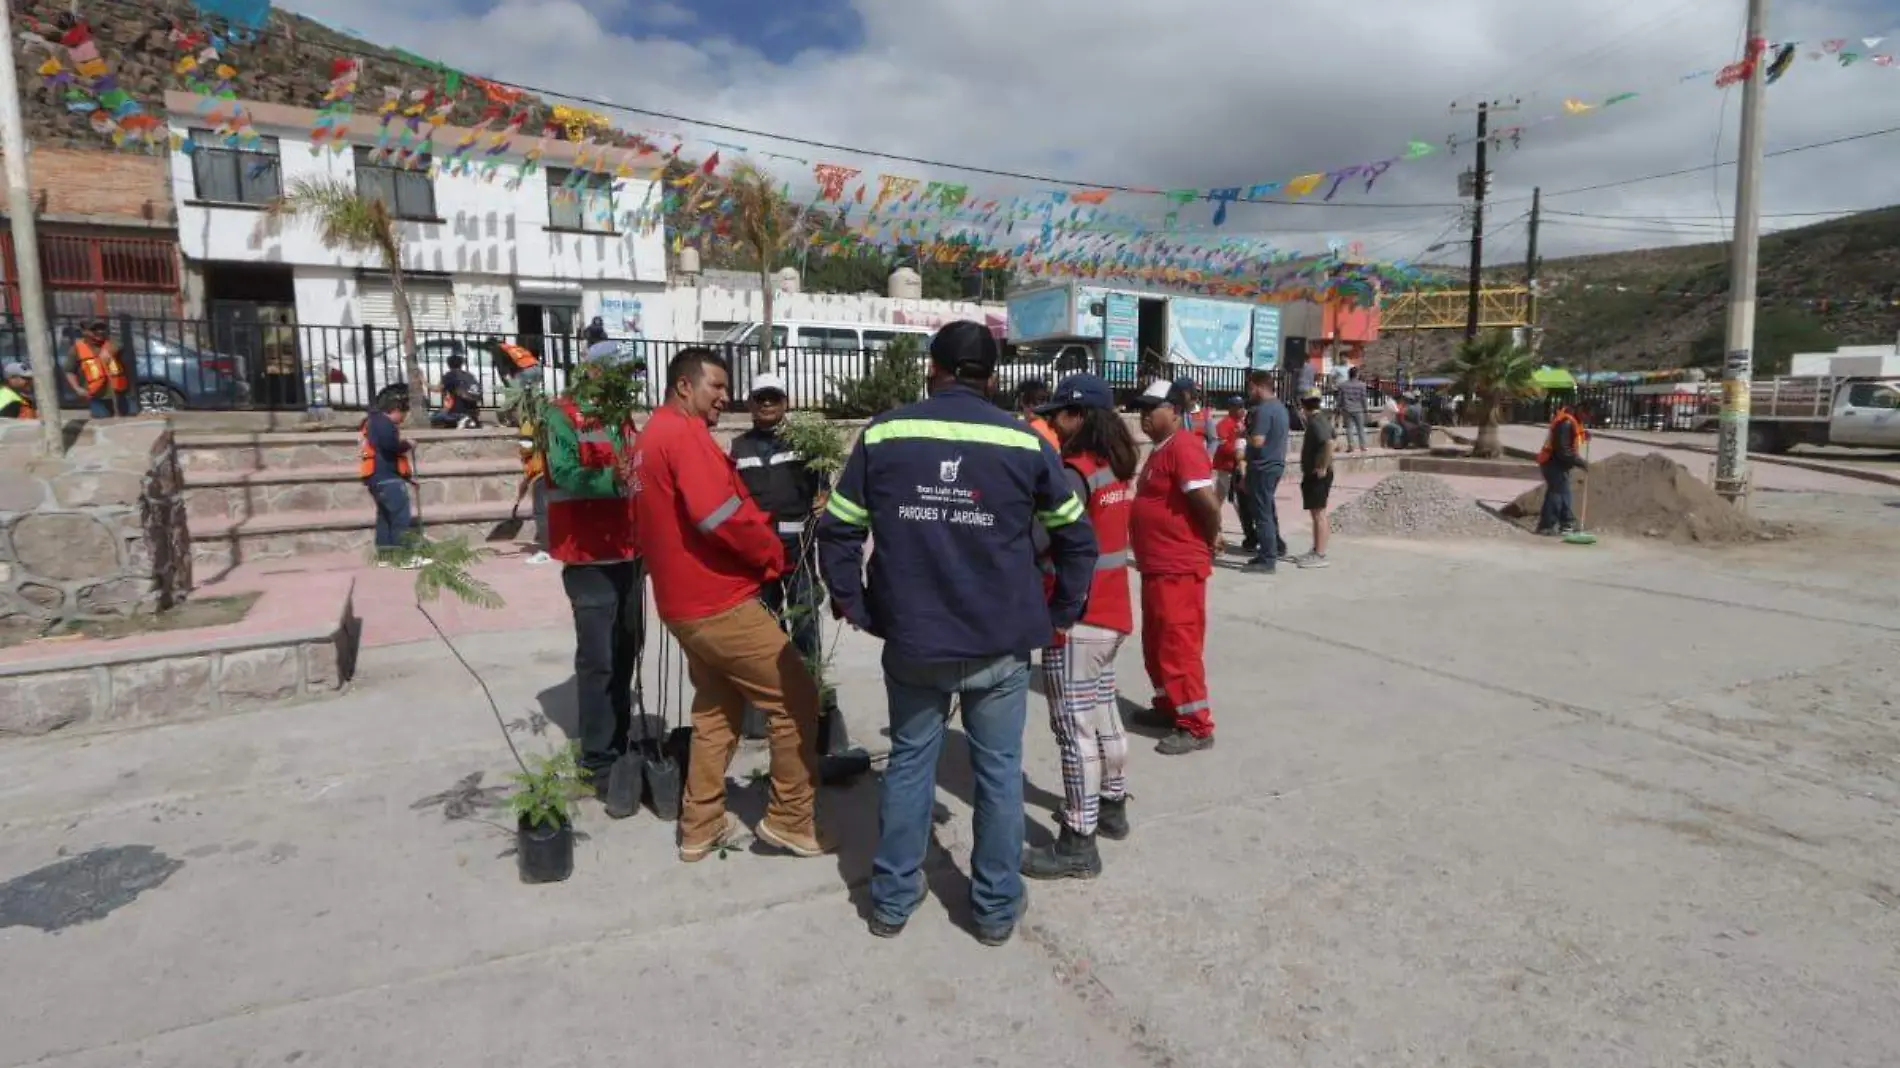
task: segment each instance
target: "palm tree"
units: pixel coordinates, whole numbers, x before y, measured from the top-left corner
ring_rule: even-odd
[[[1499,427],[1502,410],[1516,399],[1537,392],[1534,377],[1538,364],[1530,350],[1517,344],[1510,334],[1501,331],[1463,342],[1450,366],[1459,388],[1472,402],[1478,432],[1471,456],[1479,458],[1496,458],[1502,455]]]
[[[428,389],[418,360],[415,327],[407,298],[401,257],[402,237],[399,226],[383,200],[361,196],[349,182],[335,178],[300,177],[292,181],[288,190],[267,208],[272,219],[290,218],[314,222],[326,247],[367,254],[380,259],[389,276],[401,338],[412,418],[418,425],[428,425]]]
[[[727,195],[731,205],[731,230],[734,236],[757,257],[763,292],[763,323],[759,341],[758,371],[769,371],[772,365],[774,302],[772,270],[782,254],[788,239],[798,227],[798,213],[771,177],[750,163],[740,163],[727,180]]]

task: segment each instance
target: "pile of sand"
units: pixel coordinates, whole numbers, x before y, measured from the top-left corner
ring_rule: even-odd
[[[1513,529],[1441,479],[1420,473],[1400,473],[1386,477],[1364,493],[1331,512],[1332,532],[1349,536],[1434,538],[1439,537],[1493,537],[1511,534]]]
[[[1572,472],[1574,501],[1587,531],[1613,531],[1647,537],[1702,543],[1733,543],[1774,537],[1781,532],[1740,512],[1682,465],[1659,453],[1642,456],[1618,454],[1595,463],[1588,472]],[[1504,507],[1503,514],[1527,527],[1535,527],[1546,491],[1541,485]]]

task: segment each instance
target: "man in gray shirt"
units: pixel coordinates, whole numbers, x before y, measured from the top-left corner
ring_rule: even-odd
[[[1344,422],[1345,438],[1344,452],[1367,451],[1366,430],[1368,407],[1368,394],[1366,385],[1359,377],[1359,367],[1348,369],[1346,381],[1340,385],[1338,392],[1338,407]]]
[[[1254,511],[1256,535],[1253,558],[1243,569],[1250,573],[1275,574],[1278,560],[1286,555],[1286,546],[1279,533],[1274,495],[1285,471],[1290,422],[1286,405],[1277,397],[1273,372],[1260,370],[1249,375],[1250,410],[1247,424],[1246,473],[1249,502]]]

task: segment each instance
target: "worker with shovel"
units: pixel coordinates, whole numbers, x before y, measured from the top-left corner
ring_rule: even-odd
[[[1548,430],[1547,440],[1535,458],[1546,483],[1546,491],[1535,534],[1547,536],[1569,535],[1578,531],[1578,522],[1574,509],[1570,474],[1572,470],[1587,470],[1589,465],[1583,454],[1588,441],[1588,434],[1581,417],[1581,406],[1564,405],[1560,407]]]

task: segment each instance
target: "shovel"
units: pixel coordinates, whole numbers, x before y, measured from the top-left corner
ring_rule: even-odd
[[[683,727],[658,739],[648,739],[645,734],[646,716],[641,708],[642,748],[645,753],[644,773],[652,809],[657,817],[666,821],[677,821],[681,813],[683,788],[683,756],[676,757],[673,735],[683,731],[690,732],[690,728]],[[663,708],[663,726],[668,722]]]

